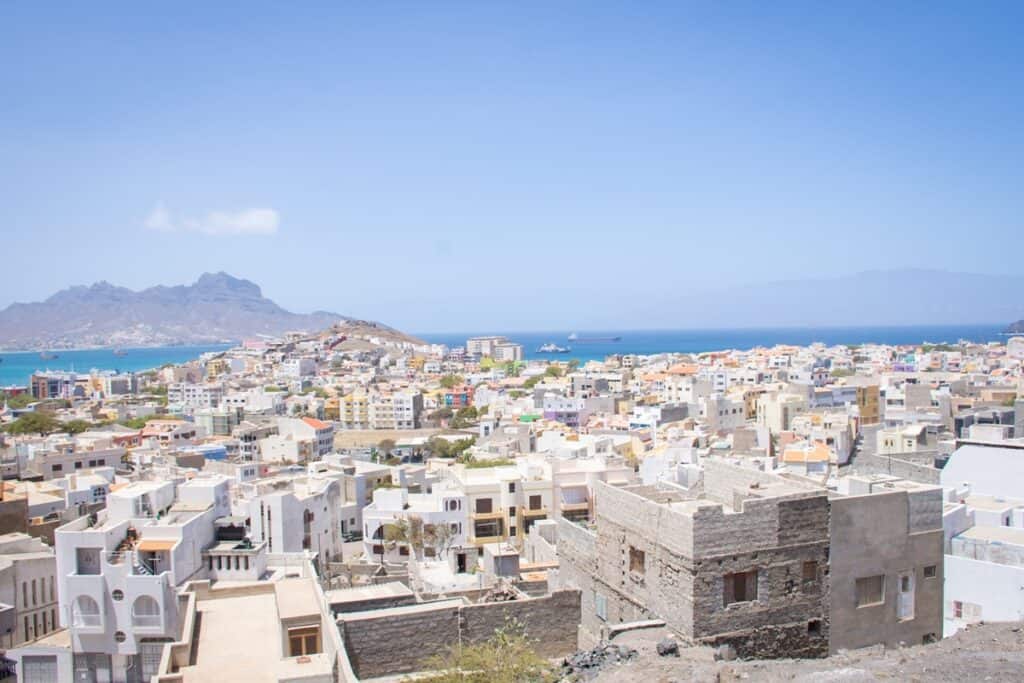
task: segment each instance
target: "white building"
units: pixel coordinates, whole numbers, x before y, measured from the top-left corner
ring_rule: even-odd
[[[56,560],[52,549],[38,539],[22,533],[10,533],[0,536],[0,627],[0,646],[9,649],[44,636],[59,628],[56,581]]]
[[[181,605],[175,590],[181,583],[203,573],[202,551],[214,542],[214,520],[230,512],[227,478],[198,478],[178,487],[179,501],[175,500],[175,484],[168,482],[137,482],[108,495],[108,509],[64,525],[55,532],[60,624],[67,627],[75,679],[121,681],[146,680],[155,673],[165,642],[178,637]],[[22,654],[22,667],[40,665],[59,667],[58,653],[48,654],[27,649]]]
[[[167,394],[168,404],[180,406],[187,408],[211,408],[219,406],[225,394],[224,385],[219,383],[209,383],[201,384],[184,382],[169,385]]]

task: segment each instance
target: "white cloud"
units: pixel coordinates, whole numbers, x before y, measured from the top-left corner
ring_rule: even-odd
[[[165,232],[191,232],[209,235],[269,235],[277,232],[280,221],[280,215],[276,210],[268,208],[253,208],[236,211],[211,211],[201,218],[183,217],[176,220],[162,202],[158,202],[143,223],[144,227],[150,230]]]

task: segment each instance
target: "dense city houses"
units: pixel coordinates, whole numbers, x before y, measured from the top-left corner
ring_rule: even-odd
[[[145,372],[36,372],[24,386],[3,388],[0,505],[0,626],[6,665],[24,681],[342,681],[401,676],[430,669],[453,643],[483,643],[512,618],[524,627],[541,657],[559,658],[597,645],[624,631],[658,626],[684,647],[709,646],[725,658],[815,658],[866,646],[912,646],[939,640],[975,622],[1024,619],[1024,337],[997,343],[777,347],[609,357],[582,363],[554,351],[544,360],[526,360],[522,346],[501,336],[472,338],[458,349],[427,343],[381,326],[347,321],[320,333],[261,338],[186,363]]]

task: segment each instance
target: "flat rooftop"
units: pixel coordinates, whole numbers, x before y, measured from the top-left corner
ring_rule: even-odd
[[[965,503],[971,508],[990,511],[1002,511],[1024,505],[1024,501],[1020,500],[995,497],[984,495],[970,495],[963,499]]]
[[[196,609],[201,618],[195,664],[179,669],[185,683],[204,683],[208,681],[240,681],[273,683],[282,680],[316,675],[330,677],[333,668],[326,654],[313,655],[306,658],[284,658],[282,626],[278,617],[277,598],[275,593],[269,592],[251,595],[200,600]]]
[[[353,602],[359,602],[369,600],[414,596],[414,592],[401,582],[395,581],[387,583],[332,590],[326,592],[327,601],[332,605],[338,605]]]
[[[994,542],[1002,544],[1019,546],[1024,547],[1024,529],[1009,527],[987,526],[975,526],[954,537],[954,539],[967,539],[981,541]]]

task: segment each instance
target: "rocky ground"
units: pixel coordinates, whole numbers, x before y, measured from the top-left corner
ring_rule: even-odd
[[[979,624],[937,643],[906,648],[886,649],[880,646],[841,653],[822,660],[716,661],[713,649],[680,647],[678,656],[658,656],[655,647],[667,637],[665,629],[650,629],[624,633],[613,640],[610,647],[598,652],[578,653],[575,662],[587,665],[565,679],[598,683],[680,683],[687,681],[723,683],[735,681],[797,681],[811,683],[856,683],[872,681],[903,681],[924,683],[934,681],[1024,681],[1024,629],[1020,623],[1003,624]]]

